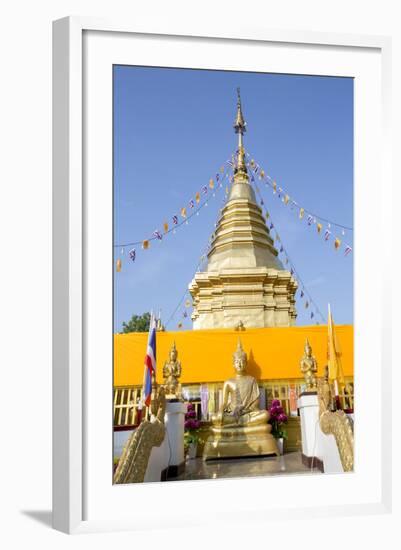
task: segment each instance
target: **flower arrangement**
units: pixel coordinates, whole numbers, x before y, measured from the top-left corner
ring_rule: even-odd
[[[194,405],[192,403],[188,403],[187,407],[187,411],[185,415],[185,419],[184,430],[185,428],[184,437],[184,444],[187,449],[191,444],[197,444],[199,440],[198,430],[199,430],[201,423],[197,420],[197,416]]]
[[[286,439],[287,437],[287,432],[281,427],[288,422],[288,417],[284,412],[281,403],[278,399],[274,399],[271,404],[270,408],[268,409],[270,416],[269,422],[272,426],[272,435],[277,439],[281,438]]]

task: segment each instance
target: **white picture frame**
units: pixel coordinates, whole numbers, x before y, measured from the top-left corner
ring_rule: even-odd
[[[155,47],[142,52],[163,66],[166,54],[158,46],[159,40],[178,40],[182,43],[208,45],[203,56],[205,66],[210,67],[211,50],[219,44],[235,45],[236,49],[279,45],[297,50],[297,61],[301,67],[309,52],[324,48],[340,51],[345,56],[361,52],[373,52],[380,67],[380,74],[375,85],[380,92],[381,109],[376,121],[379,131],[374,145],[380,148],[379,160],[374,168],[378,192],[382,199],[379,203],[376,221],[385,232],[392,233],[386,222],[382,183],[391,179],[389,135],[391,75],[391,40],[385,37],[342,35],[296,31],[292,32],[263,29],[184,29],[179,25],[153,29],[119,21],[108,21],[79,17],[70,17],[54,22],[53,45],[53,291],[53,527],[68,533],[106,530],[151,528],[152,524],[140,510],[130,516],[119,517],[111,514],[113,504],[106,492],[91,495],[96,468],[86,457],[107,448],[107,436],[97,443],[93,437],[92,408],[102,409],[98,417],[107,419],[110,414],[110,402],[99,397],[112,379],[111,370],[99,383],[103,389],[97,388],[90,374],[90,349],[93,344],[93,326],[88,331],[87,316],[93,315],[88,280],[90,269],[89,242],[95,249],[99,243],[91,241],[92,225],[98,223],[96,209],[105,207],[111,188],[107,190],[107,172],[100,186],[104,193],[98,202],[85,187],[84,181],[88,176],[85,155],[93,155],[84,135],[87,104],[84,87],[88,83],[83,64],[99,49],[99,55],[113,54],[113,43],[130,37],[154,42]],[[285,511],[289,519],[321,514],[336,515],[389,512],[391,508],[391,432],[388,428],[391,408],[391,364],[388,319],[384,313],[391,300],[389,292],[383,292],[386,274],[379,269],[375,275],[374,288],[380,289],[372,304],[379,317],[365,330],[381,334],[381,338],[373,353],[380,361],[366,367],[369,377],[361,386],[366,395],[373,391],[372,386],[378,379],[381,390],[380,414],[374,427],[379,449],[374,464],[377,485],[374,498],[367,493],[359,502],[354,498],[333,501],[331,506],[327,500],[314,506],[310,504],[266,508],[271,518]],[[119,492],[118,499],[128,499],[132,490],[145,503],[156,498],[170,502],[172,498],[182,499],[190,485],[169,483],[169,490],[157,484],[145,484],[141,486],[113,487],[109,476],[110,488]],[[357,244],[362,252],[356,260],[356,282],[367,259],[362,232],[358,233],[358,224],[364,228],[366,223],[356,205]],[[243,508],[241,516],[260,521],[265,510],[255,497],[253,506]],[[195,482],[199,494],[206,483],[211,497],[223,487],[230,492],[226,482]],[[258,491],[253,479],[229,481],[236,490]],[[167,507],[160,526],[178,526],[180,522]],[[105,504],[93,517],[88,517],[88,501],[103,499]],[[84,41],[89,32],[94,37],[107,37],[106,49],[94,39],[93,46]],[[230,505],[215,518],[223,522],[230,517],[234,504]],[[360,168],[361,158],[356,158],[357,179],[368,175]],[[372,206],[372,198],[367,197],[362,210]],[[317,495],[321,481],[314,479],[312,483]],[[352,76],[351,64],[343,73]],[[391,244],[382,252],[389,257]],[[99,61],[99,73],[91,76],[103,78]],[[96,144],[99,152],[106,142]],[[126,47],[121,55],[130,57]],[[386,202],[391,199],[387,185]],[[106,503],[110,505],[110,517],[107,512]],[[103,128],[111,128],[108,120]],[[99,331],[108,330],[107,323]],[[107,316],[107,306],[101,315]],[[270,488],[277,487],[274,479]],[[368,65],[363,70],[370,73]]]

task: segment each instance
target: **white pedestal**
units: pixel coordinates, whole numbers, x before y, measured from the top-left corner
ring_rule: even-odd
[[[169,477],[174,477],[180,473],[183,469],[185,460],[184,455],[184,429],[185,415],[187,408],[185,404],[181,402],[167,402],[166,407],[165,421],[166,429],[166,434],[169,456],[168,467],[169,465]]]
[[[301,422],[302,452],[307,461],[310,465],[314,456],[316,460],[315,466],[322,465],[325,473],[339,473],[343,471],[339,453],[334,435],[330,434],[326,435],[321,431],[319,423],[319,414],[318,399],[316,394],[307,394],[301,396],[298,400],[298,407],[300,412]]]
[[[319,449],[319,443],[318,432],[320,432],[319,421],[319,410],[317,394],[313,393],[301,395],[297,404],[300,412],[302,445],[302,452],[305,457],[309,458],[321,456],[321,449]]]

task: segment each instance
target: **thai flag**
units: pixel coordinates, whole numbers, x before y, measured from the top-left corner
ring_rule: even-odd
[[[162,240],[163,236],[162,238],[162,235],[159,230],[155,230],[153,233],[153,234],[157,239]]]
[[[178,219],[177,215],[174,215],[172,219],[173,220],[173,224],[176,225],[178,224]]]
[[[142,401],[148,408],[151,402],[152,384],[152,378],[156,372],[156,319],[152,314],[149,329],[149,333],[148,337],[147,350],[144,363],[144,370],[145,368],[144,377],[143,392]]]
[[[194,201],[192,198],[189,203],[189,208],[192,209],[193,209],[195,204],[194,205]]]
[[[202,192],[203,194],[207,194],[208,190],[207,186],[203,186],[202,188]]]

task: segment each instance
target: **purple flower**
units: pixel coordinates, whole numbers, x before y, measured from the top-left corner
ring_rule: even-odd
[[[185,429],[187,430],[191,429],[192,425],[192,420],[186,420],[184,426]]]
[[[280,400],[276,399],[273,399],[271,405],[272,407],[276,406],[280,406],[281,404]]]
[[[186,419],[196,418],[197,415],[196,414],[195,410],[191,410],[186,413]]]
[[[196,409],[195,408],[193,404],[192,403],[188,403],[187,407],[187,411],[191,411]]]
[[[288,419],[286,414],[282,413],[280,415],[279,413],[278,419],[277,417],[279,423],[286,423]]]

